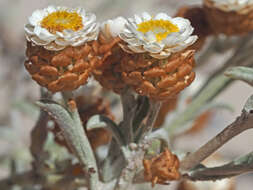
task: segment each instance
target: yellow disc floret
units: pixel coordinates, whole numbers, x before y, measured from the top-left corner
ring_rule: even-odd
[[[66,29],[71,29],[69,30],[77,31],[83,28],[82,18],[78,13],[74,12],[61,11],[57,11],[47,15],[41,22],[41,27],[45,28],[50,32],[52,33],[61,32]]]
[[[146,33],[150,31],[154,32],[156,37],[156,40],[159,41],[163,40],[164,39],[171,33],[175,32],[179,32],[179,30],[178,26],[174,25],[174,24],[167,20],[161,20],[163,19],[157,20],[155,20],[151,19],[151,20],[143,22],[137,25],[138,26],[137,31],[139,31],[145,34]]]

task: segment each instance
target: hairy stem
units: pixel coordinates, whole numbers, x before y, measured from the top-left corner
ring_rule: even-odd
[[[75,101],[73,101],[71,95],[67,94],[68,95],[63,95],[63,97],[65,101],[68,105],[68,109],[71,115],[74,122],[74,125],[69,127],[71,127],[74,129],[72,131],[68,130],[64,130],[65,138],[68,143],[72,148],[76,154],[84,168],[85,173],[88,175],[88,184],[89,190],[98,190],[100,189],[99,185],[99,178],[97,165],[95,157],[89,141],[85,132],[76,106]]]
[[[253,170],[253,151],[245,156],[242,157],[236,160],[222,166],[209,168],[204,167],[202,168],[197,169],[193,171],[188,175],[185,175],[185,178],[193,180],[216,180],[231,177],[243,174],[248,172],[252,172]]]
[[[201,162],[227,142],[234,137],[246,130],[249,129],[253,128],[253,114],[251,113],[247,113],[244,109],[241,115],[241,116],[237,118],[234,122],[227,127],[220,133],[200,148],[195,152],[185,157],[181,162],[180,166],[182,170],[189,170],[195,167]]]

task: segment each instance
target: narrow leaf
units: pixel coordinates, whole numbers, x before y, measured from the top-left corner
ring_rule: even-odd
[[[253,86],[253,68],[248,67],[244,67],[241,66],[237,67],[233,67],[228,69],[225,73],[225,75],[231,78],[244,81],[245,82],[246,82],[252,86]]]
[[[110,131],[117,142],[119,146],[121,146],[125,144],[125,138],[120,128],[116,123],[107,117],[102,115],[93,115],[88,121],[86,126],[87,130],[89,130],[99,128],[104,128]]]

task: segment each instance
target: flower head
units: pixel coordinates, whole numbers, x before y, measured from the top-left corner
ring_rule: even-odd
[[[251,9],[252,11],[253,5],[253,0],[210,0],[214,5],[216,7],[222,10],[227,12],[232,11],[237,11],[246,10],[242,12],[246,12],[244,13],[248,12],[246,11]]]
[[[155,184],[167,184],[166,182],[174,180],[178,180],[180,178],[179,167],[179,160],[177,156],[171,153],[169,149],[165,149],[165,151],[150,160],[143,160],[144,172],[144,176],[145,180],[152,182],[152,186],[153,188]]]
[[[114,38],[118,36],[119,36],[119,34],[123,31],[124,27],[127,22],[128,21],[124,18],[122,17],[118,17],[112,20],[110,19],[102,23],[101,27],[101,31],[108,39],[110,38]]]
[[[41,46],[48,50],[53,50],[55,51],[64,49],[67,46],[80,46],[86,42],[91,41],[96,39],[98,34],[98,26],[96,22],[96,16],[91,13],[87,13],[84,9],[80,8],[72,9],[73,8],[59,7],[50,6],[44,9],[34,11],[32,15],[29,19],[29,23],[25,27],[25,33],[27,40],[32,42],[36,45]]]
[[[133,53],[149,53],[153,58],[163,59],[169,57],[171,53],[179,52],[183,50],[187,47],[191,45],[197,40],[197,36],[192,36],[193,28],[188,20],[180,17],[172,18],[164,13],[160,13],[155,16],[152,16],[147,13],[143,13],[141,16],[135,15],[135,18],[129,18],[123,28],[119,35],[119,37],[126,43],[120,45],[126,52]]]

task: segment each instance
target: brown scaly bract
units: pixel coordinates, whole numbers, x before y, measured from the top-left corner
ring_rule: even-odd
[[[193,68],[195,63],[194,58],[194,50],[185,50],[185,51],[173,54],[166,59],[157,59],[153,58],[146,54],[130,54],[122,59],[121,63],[121,67],[122,77],[125,83],[132,87],[138,94],[148,97],[155,100],[165,100],[175,96],[185,88],[191,84],[195,78],[195,73],[193,72]]]
[[[179,161],[176,155],[172,154],[167,148],[164,152],[150,160],[143,160],[144,170],[144,176],[145,180],[152,182],[152,186],[153,188],[155,184],[167,184],[166,182],[174,180],[178,180],[180,178],[179,167]]]
[[[117,93],[121,93],[121,92],[127,85],[122,81],[121,74],[120,65],[120,61],[122,58],[126,53],[118,46],[118,42],[120,41],[119,37],[113,38],[108,31],[107,33],[100,32],[98,40],[98,44],[100,45],[99,50],[98,56],[100,57],[100,61],[96,68],[93,72],[93,75],[98,82],[105,88],[109,90],[112,90]]]
[[[178,17],[182,17],[190,20],[191,24],[192,25],[194,29],[193,34],[198,36],[198,38],[196,42],[192,45],[188,47],[188,49],[192,49],[196,50],[196,51],[201,49],[205,43],[206,38],[213,33],[211,29],[207,20],[206,14],[203,7],[188,7],[186,6],[179,9],[175,16]]]
[[[226,12],[219,9],[214,6],[212,1],[208,0],[204,0],[204,9],[206,13],[208,20],[209,23],[214,33],[219,34],[224,33],[222,34],[231,35],[239,35],[246,34],[253,30],[253,10],[251,10],[247,13],[243,14],[235,11]]]
[[[78,47],[72,47],[70,46],[60,51],[50,51],[45,49],[41,46],[37,46],[32,44],[31,42],[27,42],[27,48],[26,53],[27,59],[25,62],[25,66],[28,71],[32,76],[33,79],[41,86],[45,87],[52,92],[67,91],[71,91],[76,89],[87,82],[87,80],[97,61],[97,57],[94,55],[97,49],[97,47],[95,43],[86,44]]]

